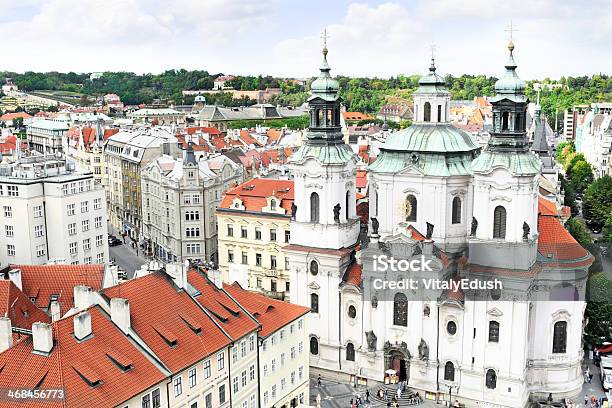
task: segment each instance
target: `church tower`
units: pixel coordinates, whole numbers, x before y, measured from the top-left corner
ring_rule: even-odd
[[[537,245],[538,180],[541,164],[537,157],[530,151],[526,130],[526,122],[528,99],[524,93],[526,83],[518,77],[513,54],[514,46],[511,40],[508,46],[509,54],[505,73],[495,84],[496,96],[491,99],[493,114],[493,129],[486,149],[472,163],[474,178],[474,205],[471,229],[470,252],[471,262],[482,265],[521,269],[528,269],[535,261]]]
[[[328,49],[324,47],[320,73],[310,86],[312,94],[308,100],[310,115],[310,124],[303,146],[289,158],[289,169],[294,178],[294,205],[292,213],[290,244],[285,248],[290,264],[290,297],[292,302],[312,308],[309,317],[311,365],[325,370],[340,370],[339,352],[345,345],[338,332],[341,317],[337,312],[342,301],[338,294],[342,279],[354,259],[354,253],[360,230],[360,221],[356,214],[356,166],[358,158],[344,141],[340,123],[340,102],[338,94],[338,82],[330,76],[330,68],[327,61]]]

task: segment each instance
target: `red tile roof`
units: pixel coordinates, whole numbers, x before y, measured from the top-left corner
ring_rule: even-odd
[[[361,285],[362,281],[362,266],[357,263],[358,262],[353,262],[349,267],[346,272],[344,280],[347,284],[349,284],[357,286]]]
[[[115,134],[117,134],[118,133],[120,129],[118,128],[112,128],[110,129],[105,129],[104,132],[103,136],[103,140],[106,140]]]
[[[16,405],[23,407],[38,407],[42,405],[52,407],[110,407],[119,405],[146,390],[163,381],[166,377],[141,351],[128,340],[97,306],[88,309],[91,314],[93,336],[78,342],[73,334],[73,317],[62,319],[52,324],[54,346],[49,355],[34,354],[32,338],[28,337],[17,343],[11,348],[0,354],[0,387],[20,388],[65,389],[65,400],[48,400],[43,404],[35,399],[25,400]],[[84,379],[99,380],[99,384],[92,386]],[[124,371],[120,365],[130,363],[130,368]],[[4,400],[0,406],[16,406]],[[121,359],[116,364],[112,359]]]
[[[242,310],[239,304],[234,301],[228,294],[216,287],[202,272],[193,269],[188,272],[188,282],[201,293],[195,298],[206,310],[210,312],[215,320],[230,337],[235,340],[239,339],[252,332],[258,329],[259,325],[250,315]],[[227,289],[229,285],[223,284],[224,289]]]
[[[343,112],[343,116],[345,120],[358,121],[362,120],[366,120],[373,119],[371,118],[373,117],[368,114],[359,112]]]
[[[123,298],[128,299],[130,306],[131,326],[143,340],[173,373],[177,373],[230,344],[230,339],[219,329],[215,323],[184,290],[178,290],[169,277],[162,272],[154,273],[105,289],[102,294],[110,298]],[[194,330],[196,323],[202,330]]]
[[[224,285],[225,290],[245,308],[248,312],[254,316],[261,325],[260,336],[266,337],[299,318],[309,312],[309,308],[269,298],[263,295],[245,290],[236,283],[232,285]]]
[[[539,214],[549,216],[557,216],[558,214],[557,208],[555,203],[548,200],[540,196],[538,196],[538,210]]]
[[[13,113],[6,113],[1,116],[0,117],[0,121],[11,121],[14,119],[22,118],[23,119],[27,119],[32,117],[32,116],[25,112],[15,112]]]
[[[240,133],[240,139],[247,145],[252,145],[260,147],[263,146],[260,142],[251,136],[249,131],[247,130],[241,130]]]
[[[556,217],[539,215],[538,220],[538,251],[544,256],[553,260],[567,261],[576,260],[591,256],[571,235],[562,225]]]
[[[294,197],[294,184],[292,180],[281,180],[257,178],[245,182],[226,192],[218,208],[221,209],[231,209],[233,200],[237,197],[241,199],[246,211],[251,211],[260,212],[263,208],[267,206],[267,197],[276,196],[281,202],[280,206],[287,211],[285,215],[291,215],[291,207]]]
[[[26,329],[30,329],[33,323],[39,321],[47,323],[51,321],[50,317],[34,305],[26,295],[10,280],[0,280],[0,315],[10,318],[12,323],[13,327],[18,327]]]
[[[13,268],[17,268],[21,270],[22,278],[22,290],[27,297],[31,298],[35,298],[34,304],[39,308],[46,310],[49,306],[51,295],[59,295],[60,312],[62,316],[74,306],[74,287],[80,285],[85,285],[91,287],[93,291],[98,291],[102,288],[104,272],[104,265],[94,264],[90,265],[12,265]]]

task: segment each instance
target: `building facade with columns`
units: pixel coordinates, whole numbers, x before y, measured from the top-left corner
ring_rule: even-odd
[[[501,407],[524,407],[534,398],[575,398],[581,390],[582,332],[585,282],[592,257],[568,233],[537,192],[542,163],[529,149],[526,131],[526,84],[517,76],[511,42],[505,72],[495,85],[497,95],[491,100],[494,126],[489,142],[482,151],[470,135],[452,126],[448,120],[449,94],[432,61],[429,73],[422,77],[414,97],[415,124],[388,137],[376,161],[369,166],[370,214],[369,238],[358,237],[359,227],[352,224],[354,213],[348,198],[355,192],[347,177],[354,171],[353,154],[344,154],[344,144],[337,141],[334,120],[338,89],[325,58],[319,78],[312,85],[310,130],[305,143],[290,159],[295,182],[295,200],[299,208],[291,227],[291,244],[285,248],[290,257],[291,301],[311,307],[309,347],[311,370],[346,380],[374,382],[406,381],[409,389],[424,398],[458,401],[472,407],[483,402]],[[380,262],[381,256],[412,263],[407,271]],[[412,278],[417,287],[391,287],[384,282],[402,282]]]

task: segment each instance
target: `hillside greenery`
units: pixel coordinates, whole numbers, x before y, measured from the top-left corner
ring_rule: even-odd
[[[183,97],[182,90],[212,89],[214,80],[219,74],[201,70],[166,70],[159,74],[137,74],[129,72],[105,72],[100,79],[90,80],[87,73],[31,72],[20,73],[10,72],[0,72],[3,77],[10,77],[19,88],[26,91],[46,90],[70,92],[94,96],[110,93],[117,93],[126,104],[151,103],[155,100],[171,100],[178,104],[191,104],[194,97]],[[418,86],[419,75],[399,75],[388,79],[378,78],[353,78],[342,76],[337,77],[340,84],[340,95],[348,110],[375,114],[390,96],[409,100],[411,94]],[[544,87],[539,96],[542,108],[552,122],[555,118],[555,112],[559,113],[557,120],[562,121],[562,112],[573,105],[599,101],[612,100],[612,77],[605,75],[595,75],[588,77],[564,77],[556,81],[547,78],[540,82],[547,84],[558,83],[561,87],[551,90]],[[260,90],[268,88],[281,88],[284,93],[272,99],[272,103],[284,105],[300,105],[308,98],[308,84],[313,78],[303,81],[265,76],[237,76],[227,84],[239,90]],[[494,94],[495,77],[465,74],[457,77],[446,75],[445,80],[454,100],[472,99],[477,96]],[[207,95],[207,102],[233,106],[254,104],[252,99],[235,100],[226,94]],[[534,81],[529,81],[526,93],[531,100],[536,100],[537,95],[532,86]]]

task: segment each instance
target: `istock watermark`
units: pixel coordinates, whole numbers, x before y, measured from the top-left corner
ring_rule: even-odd
[[[394,257],[389,257],[385,255],[373,256],[373,270],[379,272],[394,271],[407,272],[411,271],[415,272],[420,271],[433,271],[430,265],[433,260],[431,259],[427,259],[422,254],[419,259],[413,259],[409,260],[405,259],[396,260]]]
[[[449,290],[453,292],[471,290],[503,290],[503,284],[501,280],[497,279],[490,280],[470,279],[465,278],[456,280],[449,279],[427,278],[422,278],[416,279],[412,278],[408,278],[396,280],[388,280],[380,278],[376,278],[372,280],[372,287],[376,290],[416,290],[420,289],[431,290]]]

